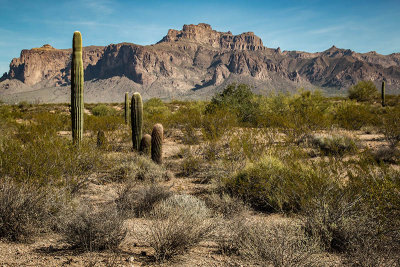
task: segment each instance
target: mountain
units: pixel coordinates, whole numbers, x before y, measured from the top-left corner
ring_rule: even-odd
[[[372,80],[378,85],[385,79],[388,93],[400,94],[400,53],[381,55],[375,52],[359,53],[346,49],[339,49],[334,46],[323,52],[311,53],[296,51],[283,51],[279,48],[275,49],[265,47],[261,39],[252,32],[234,35],[230,32],[220,32],[213,30],[209,24],[201,23],[197,25],[184,25],[182,30],[171,30],[156,44],[144,46],[128,43],[111,44],[105,47],[99,46],[89,46],[83,48],[83,57],[85,77],[85,102],[121,102],[125,91],[140,91],[144,98],[157,97],[166,99],[177,98],[208,98],[231,82],[244,82],[251,85],[256,93],[267,94],[273,91],[293,92],[302,87],[309,89],[319,88],[329,94],[344,93],[348,87],[362,80]],[[56,49],[47,44],[41,47],[22,51],[19,58],[14,58],[10,64],[10,70],[0,80],[0,98],[10,102],[24,100],[43,102],[69,102],[71,49]]]

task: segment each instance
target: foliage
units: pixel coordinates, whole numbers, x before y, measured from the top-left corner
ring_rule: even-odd
[[[366,101],[374,100],[378,95],[378,91],[375,85],[372,81],[360,81],[355,85],[354,85],[349,88],[348,95],[350,99],[353,99],[361,102]]]
[[[155,250],[155,256],[158,261],[164,261],[174,256],[186,251],[198,243],[208,235],[211,230],[211,224],[209,219],[210,213],[204,202],[190,195],[174,195],[157,204],[150,214],[151,221],[148,227],[144,237],[152,248]]]
[[[83,205],[65,221],[61,228],[61,232],[66,242],[75,248],[79,248],[88,251],[92,251],[117,248],[126,236],[126,231],[123,226],[123,220],[115,208],[107,208],[96,211],[91,207]]]

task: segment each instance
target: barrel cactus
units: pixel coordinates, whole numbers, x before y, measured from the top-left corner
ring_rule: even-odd
[[[129,94],[127,91],[125,94],[125,104],[124,108],[125,114],[125,124],[128,125],[129,123],[129,115],[130,109],[129,105],[130,106]]]
[[[151,137],[151,156],[152,160],[158,164],[162,164],[162,152],[163,132],[163,126],[160,124],[155,124],[153,128],[152,134]]]
[[[386,82],[382,81],[381,97],[381,99],[383,108],[385,105],[385,83]]]
[[[152,139],[150,135],[149,134],[145,134],[142,138],[140,144],[139,152],[142,154],[147,155],[151,154],[150,153],[151,141]]]
[[[75,31],[73,37],[73,47],[71,69],[71,109],[72,131],[72,135],[73,143],[79,146],[82,140],[83,132],[83,123],[84,103],[83,98],[84,74],[83,70],[82,49],[82,37],[80,31]]]
[[[137,92],[133,94],[131,102],[131,119],[132,135],[133,149],[138,151],[140,146],[140,142],[142,138],[143,118],[143,105],[141,95]]]

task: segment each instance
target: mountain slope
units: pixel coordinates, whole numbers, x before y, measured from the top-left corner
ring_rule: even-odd
[[[388,93],[400,93],[400,54],[382,55],[372,52],[361,54],[352,51],[333,47],[320,53],[310,53],[295,51],[283,51],[265,47],[261,39],[251,32],[234,35],[229,32],[218,32],[212,29],[210,25],[201,23],[197,25],[184,25],[182,30],[169,30],[167,35],[154,45],[142,46],[130,43],[111,44],[105,47],[95,46],[85,47],[83,55],[86,85],[85,102],[108,102],[123,101],[122,91],[140,91],[146,98],[157,97],[168,99],[173,98],[208,98],[228,83],[237,81],[251,84],[256,92],[265,94],[272,91],[293,91],[302,86],[310,89],[319,88],[329,93],[339,93],[360,80],[373,80],[378,84],[383,80],[387,82]],[[1,78],[0,89],[0,96],[9,101],[16,101],[25,97],[32,97],[35,93],[25,94],[30,91],[43,92],[38,95],[38,101],[47,102],[68,101],[68,88],[70,83],[70,71],[71,49],[56,49],[47,44],[42,47],[22,51],[20,57],[12,60],[9,72]],[[57,91],[67,92],[65,96]]]

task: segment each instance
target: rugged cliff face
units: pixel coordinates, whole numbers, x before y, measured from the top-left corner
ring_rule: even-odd
[[[107,87],[115,89],[117,84],[133,88],[144,93],[148,96],[167,97],[192,96],[207,97],[226,84],[235,81],[250,83],[256,92],[265,93],[273,90],[280,91],[292,91],[302,86],[309,88],[320,88],[332,91],[334,89],[345,89],[361,80],[372,80],[378,83],[385,79],[389,92],[400,93],[400,54],[380,55],[375,52],[360,54],[353,51],[333,47],[320,53],[310,53],[294,51],[283,51],[264,47],[262,40],[251,32],[234,35],[230,32],[218,32],[212,29],[210,25],[202,23],[197,25],[184,25],[181,31],[170,29],[167,35],[154,45],[142,46],[129,43],[112,44],[105,47],[92,46],[83,48],[83,57],[85,72],[85,81],[102,89],[101,93],[97,92],[99,102]],[[20,57],[12,60],[9,73],[1,78],[0,94],[4,94],[43,88],[68,86],[70,82],[71,49],[62,50],[53,48],[49,44],[42,47],[22,51]],[[89,85],[93,92],[97,90]],[[112,97],[113,92],[106,92]]]

